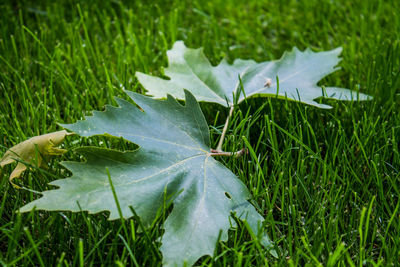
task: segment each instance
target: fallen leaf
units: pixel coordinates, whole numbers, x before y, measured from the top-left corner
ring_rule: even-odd
[[[179,99],[184,99],[183,89],[189,90],[198,101],[213,102],[229,107],[236,104],[235,97],[239,104],[247,97],[275,97],[300,102],[322,108],[331,108],[331,106],[318,103],[314,99],[325,98],[350,101],[365,100],[371,100],[373,97],[349,89],[334,87],[324,87],[317,85],[320,80],[329,74],[339,69],[337,65],[340,61],[339,55],[343,49],[339,48],[316,53],[308,49],[301,51],[295,47],[292,51],[284,53],[281,59],[277,60],[258,63],[252,60],[237,59],[230,65],[225,58],[217,66],[213,67],[203,53],[202,48],[196,49],[187,48],[182,41],[177,41],[167,53],[169,64],[163,73],[170,78],[168,80],[138,72],[136,72],[136,76],[148,94],[156,98],[165,98],[168,93]],[[240,90],[242,84],[244,93]]]
[[[69,133],[64,130],[33,137],[18,144],[7,150],[3,157],[1,158],[0,163],[0,170],[6,165],[14,162],[18,162],[15,168],[12,172],[9,177],[10,182],[14,187],[19,188],[19,186],[15,185],[12,180],[21,176],[22,172],[24,172],[27,168],[26,163],[30,164],[34,164],[40,167],[47,156],[60,155],[67,151],[64,149],[57,148],[63,141],[66,135],[71,135],[74,133]]]
[[[134,208],[144,225],[148,226],[157,218],[157,214],[172,203],[173,207],[164,224],[165,232],[162,237],[161,249],[164,266],[183,266],[185,261],[188,267],[203,255],[213,255],[218,240],[225,242],[228,238],[228,230],[234,223],[230,214],[235,213],[238,219],[245,220],[260,242],[274,255],[273,245],[262,227],[263,218],[250,203],[251,195],[244,183],[223,165],[212,157],[210,149],[210,135],[207,123],[196,100],[190,92],[186,91],[186,105],[182,106],[170,95],[166,101],[156,100],[130,91],[126,92],[142,110],[127,101],[116,98],[120,107],[107,106],[106,112],[95,112],[85,120],[69,125],[63,125],[82,136],[89,136],[107,134],[123,138],[141,146],[137,150],[124,152],[96,147],[85,147],[75,150],[86,158],[87,162],[66,162],[62,164],[74,174],[70,177],[52,182],[58,189],[42,192],[42,197],[21,208],[20,212],[27,212],[35,207],[39,210],[66,210],[78,212],[84,210],[94,213],[102,211],[110,211],[109,219],[120,219],[120,211],[125,219],[133,216],[130,206]],[[110,183],[108,173],[112,180],[118,200],[120,209],[116,205]]]

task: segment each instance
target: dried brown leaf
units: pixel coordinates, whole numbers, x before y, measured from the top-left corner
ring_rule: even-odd
[[[65,136],[74,134],[64,130],[33,137],[18,144],[7,150],[6,152],[0,160],[0,171],[5,165],[17,162],[16,166],[10,175],[9,180],[14,187],[19,188],[19,186],[15,185],[12,180],[21,176],[21,175],[27,168],[26,164],[34,164],[40,167],[47,156],[60,155],[67,151],[56,147],[64,141]]]

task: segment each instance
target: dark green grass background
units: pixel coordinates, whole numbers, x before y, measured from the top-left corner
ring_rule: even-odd
[[[361,103],[338,102],[328,101],[334,109],[320,110],[309,106],[272,99],[252,99],[241,105],[235,113],[224,147],[229,152],[245,147],[243,136],[251,143],[249,150],[255,152],[238,159],[221,159],[250,189],[266,219],[266,230],[276,243],[279,259],[272,258],[240,223],[237,231],[231,231],[228,243],[219,243],[213,257],[204,257],[196,264],[222,266],[305,265],[348,266],[399,265],[400,253],[399,192],[400,164],[399,146],[400,134],[400,1],[332,0],[286,1],[242,1],[216,0],[205,1],[0,1],[0,156],[8,148],[29,137],[61,129],[56,124],[74,122],[94,110],[102,110],[105,104],[114,104],[112,96],[125,97],[122,88],[144,92],[134,77],[135,70],[162,76],[162,67],[166,65],[166,52],[176,40],[184,40],[188,47],[202,47],[212,63],[217,64],[225,55],[231,61],[237,58],[250,58],[260,61],[276,59],[294,46],[304,49],[309,46],[317,52],[343,46],[341,70],[322,80],[320,84],[350,88],[375,96],[373,101]],[[29,214],[17,214],[18,208],[39,196],[31,192],[12,188],[7,179],[12,167],[6,167],[0,176],[0,263],[11,266],[156,266],[161,264],[161,256],[157,249],[162,230],[163,215],[145,232],[139,231],[139,220],[107,221],[107,213],[96,214],[60,212],[33,212]],[[46,182],[71,175],[58,163],[62,160],[83,160],[71,150],[82,145],[99,145],[124,150],[134,148],[132,144],[100,137],[88,139],[68,137],[64,145],[70,152],[51,161],[48,170],[34,169],[24,174],[19,184],[40,191],[50,188]],[[214,104],[201,104],[210,127],[212,141],[215,147],[228,111]]]

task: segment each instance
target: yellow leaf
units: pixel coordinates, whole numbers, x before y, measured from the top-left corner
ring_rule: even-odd
[[[28,167],[23,163],[28,163],[30,164],[35,163],[39,167],[40,167],[45,157],[53,155],[60,155],[66,152],[66,150],[57,148],[63,141],[66,135],[71,135],[75,133],[69,133],[64,130],[55,132],[33,137],[25,141],[14,146],[8,150],[6,152],[0,160],[0,171],[5,165],[10,164],[14,162],[18,162],[15,168],[9,177],[9,181],[14,187],[19,188],[19,186],[15,185],[12,180],[21,176],[22,172],[24,172]]]

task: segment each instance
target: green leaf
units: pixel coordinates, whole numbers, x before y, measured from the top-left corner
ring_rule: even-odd
[[[137,78],[150,95],[156,98],[165,98],[168,93],[179,99],[184,99],[182,88],[188,90],[200,101],[213,102],[229,107],[235,104],[234,93],[239,92],[239,76],[241,79],[245,94],[241,94],[238,98],[239,103],[247,97],[259,96],[264,97],[276,97],[300,102],[323,108],[332,108],[328,105],[316,103],[315,99],[323,97],[340,100],[371,100],[370,96],[347,89],[335,87],[322,87],[317,85],[319,80],[338,69],[336,66],[340,60],[341,48],[328,51],[315,53],[308,49],[302,52],[295,48],[290,52],[285,53],[280,60],[257,63],[252,60],[246,60],[236,59],[231,66],[224,58],[218,66],[212,66],[203,53],[202,48],[196,49],[187,48],[182,41],[177,41],[167,53],[169,65],[165,70],[165,75],[171,79],[167,80],[137,72],[136,73]]]
[[[123,138],[141,146],[137,151],[121,152],[108,149],[92,147],[80,148],[76,150],[88,160],[84,163],[66,162],[62,164],[73,173],[72,177],[51,182],[60,189],[43,192],[43,197],[32,202],[21,208],[22,213],[35,208],[43,210],[65,210],[76,211],[85,210],[91,213],[110,211],[110,220],[119,218],[119,213],[112,192],[107,173],[107,168],[111,176],[123,217],[127,218],[132,216],[129,206],[133,207],[145,225],[150,225],[156,217],[158,211],[172,202],[173,208],[164,224],[165,232],[162,238],[161,251],[163,255],[163,263],[167,266],[182,266],[185,261],[190,266],[203,255],[212,255],[220,234],[220,240],[227,241],[227,231],[231,226],[230,214],[235,212],[237,217],[248,221],[252,230],[259,235],[261,243],[271,250],[271,242],[261,229],[263,218],[248,201],[251,196],[245,185],[229,170],[211,156],[208,126],[196,100],[190,93],[186,91],[186,105],[183,106],[170,96],[164,102],[131,92],[126,92],[141,109],[124,100],[116,99],[120,107],[108,106],[105,112],[96,112],[85,120],[64,126],[82,136],[89,136],[107,134]]]

